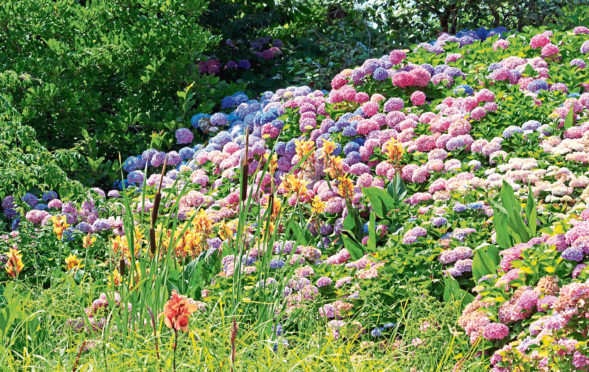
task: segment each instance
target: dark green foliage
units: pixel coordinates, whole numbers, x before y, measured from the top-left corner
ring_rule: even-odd
[[[82,186],[77,182],[70,180],[57,163],[50,152],[37,141],[35,130],[28,126],[22,125],[18,113],[13,111],[7,96],[0,94],[0,175],[0,200],[11,194],[21,195],[33,189],[39,189],[43,191],[54,190],[63,196],[74,198],[83,197]]]
[[[78,174],[91,173],[85,183],[95,183],[105,176],[114,174],[113,163],[106,161],[115,159],[119,151],[126,155],[145,149],[150,142],[152,134],[164,130],[168,132],[180,126],[190,126],[180,103],[174,100],[177,91],[182,91],[194,81],[193,89],[196,93],[195,109],[207,111],[227,93],[216,77],[198,75],[194,63],[214,37],[195,22],[207,5],[204,0],[196,0],[185,2],[157,0],[90,1],[83,6],[72,0],[8,0],[0,2],[0,84],[4,93],[12,95],[14,108],[22,114],[22,123],[36,129],[38,141],[50,150],[62,148],[75,149],[61,164],[68,170]],[[170,146],[173,138],[168,138],[161,144],[164,149]]]

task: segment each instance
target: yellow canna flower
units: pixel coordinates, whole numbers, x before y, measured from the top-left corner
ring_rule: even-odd
[[[74,255],[70,254],[65,260],[68,270],[72,270],[73,269],[74,271],[82,267],[81,263],[81,259],[78,259],[76,255]]]
[[[312,213],[316,214],[323,213],[325,209],[325,204],[321,199],[320,197],[316,195],[313,199],[312,202]]]
[[[314,151],[314,145],[313,141],[309,140],[295,140],[296,149],[296,153],[301,159]],[[313,155],[309,155],[310,158]]]
[[[404,150],[402,144],[392,137],[384,146],[385,153],[388,157],[390,162],[397,166],[398,166],[400,162],[403,155]]]
[[[56,215],[51,217],[53,224],[54,232],[57,236],[57,239],[60,240],[62,239],[63,233],[65,229],[70,226],[67,222],[66,216],[64,215],[58,216]]]
[[[24,267],[22,260],[22,256],[17,249],[10,249],[8,253],[7,252],[8,260],[6,264],[5,268],[9,276],[16,279]]]

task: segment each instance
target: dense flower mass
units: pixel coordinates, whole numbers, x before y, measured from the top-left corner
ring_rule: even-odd
[[[125,179],[106,193],[94,189],[80,206],[50,191],[5,197],[2,202],[4,216],[16,229],[21,222],[38,231],[51,228],[60,244],[79,236],[85,249],[96,246],[96,236],[108,243],[108,261],[113,268],[104,276],[111,287],[136,286],[147,272],[133,269],[131,262],[168,255],[182,266],[206,257],[217,257],[216,273],[203,284],[206,294],[243,279],[247,291],[270,291],[283,308],[285,319],[301,310],[316,309],[316,319],[324,319],[330,337],[345,338],[347,330],[358,328],[357,337],[379,338],[390,328],[372,320],[359,324],[367,296],[379,292],[394,293],[409,274],[446,300],[459,296],[463,308],[456,334],[483,348],[494,371],[549,370],[555,365],[582,370],[588,366],[587,328],[589,237],[589,96],[586,71],[589,31],[580,26],[571,32],[547,31],[513,35],[503,29],[466,31],[456,35],[442,34],[436,41],[417,45],[412,51],[398,49],[333,76],[329,92],[304,86],[279,89],[250,99],[243,91],[224,98],[217,113],[198,113],[175,134],[177,149],[148,149],[122,162]],[[189,330],[189,316],[205,306],[175,292],[161,313],[168,329]],[[26,247],[10,249],[4,269],[11,278],[27,274]],[[178,228],[154,227],[143,222],[156,217],[159,209],[177,213]],[[244,61],[223,64],[213,59],[198,65],[202,73],[216,74],[221,69],[246,68]],[[281,49],[273,40],[254,46],[262,60],[277,58]],[[80,273],[82,250],[66,255],[66,267]],[[88,315],[100,322],[108,301],[101,297]],[[191,145],[197,132],[211,136],[205,145]],[[426,339],[402,340],[409,347],[422,347]],[[132,210],[121,210],[121,196],[129,196]],[[123,224],[127,211],[140,217],[129,224]]]

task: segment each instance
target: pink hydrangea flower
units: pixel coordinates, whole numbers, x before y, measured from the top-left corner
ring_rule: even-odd
[[[537,48],[541,48],[550,43],[550,39],[546,33],[540,33],[542,34],[537,34],[533,36],[530,42],[530,47],[535,49]]]
[[[424,104],[426,100],[426,94],[421,91],[416,91],[411,94],[410,99],[413,104],[417,106],[420,106]]]
[[[406,58],[406,53],[402,50],[398,50],[398,49],[390,52],[389,57],[390,62],[394,65],[396,65],[400,63]]]
[[[505,324],[499,323],[489,323],[484,329],[483,333],[483,337],[488,340],[501,340],[505,338],[509,333],[509,328]]]
[[[547,58],[545,57],[550,57],[558,54],[559,52],[559,47],[551,43],[548,43],[542,48],[541,53],[542,57]]]

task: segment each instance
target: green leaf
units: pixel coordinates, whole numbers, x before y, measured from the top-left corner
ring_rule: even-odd
[[[372,252],[376,251],[376,218],[375,214],[372,210],[370,214],[369,227],[369,232],[368,249],[371,253]]]
[[[459,284],[454,278],[450,277],[444,277],[444,289],[443,298],[445,302],[449,302],[455,300],[461,300],[461,307],[464,308],[468,304],[474,300],[474,296],[464,290],[460,288]]]
[[[356,224],[355,217],[354,219],[353,213],[350,213],[350,210],[343,222],[343,227],[345,230],[354,231]]]
[[[377,216],[384,219],[388,211],[394,207],[395,200],[386,192],[384,190],[377,187],[362,187],[362,192],[369,198],[370,205]]]
[[[364,254],[363,246],[357,241],[349,231],[343,230],[342,233],[342,238],[344,243],[344,247],[349,251],[350,256],[353,260],[357,260],[361,258]]]
[[[534,76],[535,72],[535,71],[531,65],[530,64],[526,64],[526,66],[522,75],[530,77],[530,76]]]
[[[492,251],[490,252],[487,247],[482,247],[476,251],[475,255],[473,259],[472,268],[473,278],[476,284],[484,276],[488,274],[492,274],[496,273],[496,266],[499,262],[498,252]]]
[[[526,216],[528,228],[531,236],[535,236],[537,229],[537,207],[536,202],[531,189],[531,186],[529,186],[528,191],[528,197],[526,207]]]
[[[564,126],[565,129],[567,129],[571,127],[574,123],[574,115],[573,106],[572,103],[569,111],[565,119]]]
[[[394,177],[393,181],[391,181],[387,187],[387,192],[394,200],[398,202],[402,202],[404,198],[407,193],[407,190],[399,174],[400,173],[396,173]]]

